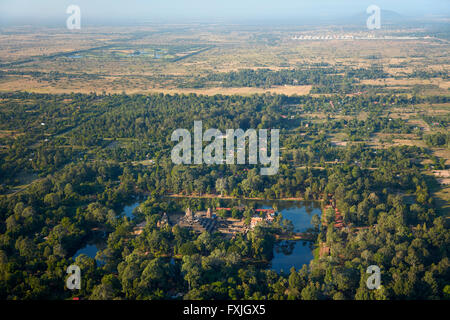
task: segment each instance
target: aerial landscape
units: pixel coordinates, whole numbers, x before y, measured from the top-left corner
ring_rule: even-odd
[[[112,4],[105,14],[123,10],[126,19],[108,23],[95,19],[105,1],[43,1],[52,11],[49,20],[41,23],[36,2],[4,0],[0,7],[0,300],[450,300],[450,75],[450,5],[445,1],[405,1],[390,5],[389,1],[370,2],[346,0],[346,8],[322,9],[320,16],[296,20],[293,12],[285,19],[277,8],[302,3],[312,12],[319,9],[302,1],[282,0],[250,14],[246,5],[233,0],[206,8],[205,0],[195,0],[186,15],[197,9],[205,15],[163,20],[170,4],[145,4],[132,0],[128,7],[160,13],[160,20],[131,16],[130,9]],[[180,14],[184,9],[181,1],[172,1]],[[231,16],[232,8],[239,8],[239,16]],[[213,19],[219,10],[224,17]],[[27,3],[29,12],[20,10]]]

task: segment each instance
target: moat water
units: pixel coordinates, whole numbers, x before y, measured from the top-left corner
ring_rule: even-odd
[[[90,243],[92,244],[88,244],[84,247],[80,249],[74,254],[73,259],[74,259],[82,254],[83,254],[95,260],[98,266],[101,266],[105,264],[101,259],[96,259],[96,255],[102,245],[98,243]]]
[[[275,207],[282,216],[292,222],[295,232],[303,232],[312,227],[311,219],[314,214],[321,215],[320,203],[307,201],[291,201],[269,200],[238,200],[220,199],[220,206],[231,207],[237,205],[245,205],[250,204],[254,205],[256,209],[271,209]],[[309,242],[298,240],[300,241],[280,241],[276,243],[274,247],[273,258],[267,267],[277,272],[283,272],[288,273],[293,266],[297,270],[302,268],[304,264],[308,264],[313,258],[313,245]],[[74,258],[81,254],[85,254],[94,259],[99,249],[99,245],[95,244],[89,244],[75,252]],[[121,214],[129,219],[133,221],[135,210],[141,202],[137,201],[125,206]],[[194,205],[205,208],[210,204],[211,199],[190,199]],[[180,203],[187,200],[184,198],[170,198],[175,202]],[[101,260],[96,260],[98,265],[104,264]]]
[[[269,268],[280,273],[280,272],[289,273],[291,268],[293,267],[297,270],[301,269],[305,263],[307,266],[313,258],[313,244],[309,242],[300,240],[298,241],[280,241],[275,244],[273,255]],[[314,214],[321,216],[321,210],[320,203],[307,201],[257,201],[256,206],[263,209],[269,209],[275,206],[285,219],[291,220],[295,232],[303,232],[314,226],[311,223],[311,219]]]
[[[237,205],[242,205],[253,204],[256,209],[269,209],[276,208],[279,213],[286,219],[290,220],[294,227],[294,232],[303,232],[313,227],[311,223],[311,219],[314,214],[321,216],[321,207],[319,202],[309,201],[292,201],[270,200],[248,200],[220,199],[221,206],[226,207],[231,207]],[[298,270],[302,268],[304,264],[308,265],[310,261],[314,259],[313,252],[313,244],[306,241],[299,240],[297,241],[280,241],[276,243],[274,247],[273,258],[267,268],[279,272],[289,273],[292,267]],[[205,209],[211,200],[209,199],[194,199],[193,203],[199,205]],[[172,198],[177,202],[183,202],[187,198]],[[198,204],[199,201],[206,204]]]

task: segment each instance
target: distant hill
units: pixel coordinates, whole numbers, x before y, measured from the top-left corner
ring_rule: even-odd
[[[320,25],[321,24],[332,24],[346,26],[358,26],[365,27],[368,19],[370,15],[365,10],[358,13],[352,15],[348,15],[342,14],[317,17],[317,18],[304,19],[303,22],[308,23]],[[381,9],[381,23],[385,25],[397,25],[401,24],[403,25],[412,23],[416,22],[421,19],[417,17],[411,17],[402,15],[397,12],[389,10],[385,10]]]
[[[381,13],[381,23],[384,24],[394,24],[403,23],[408,21],[412,21],[410,17],[404,16],[394,11],[388,10],[383,10],[382,8]],[[366,24],[366,22],[370,14],[366,13],[366,11],[363,11],[346,19],[348,24]]]

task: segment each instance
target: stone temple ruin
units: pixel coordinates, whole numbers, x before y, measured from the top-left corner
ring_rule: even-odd
[[[188,221],[193,221],[194,219],[195,218],[193,213],[190,208],[187,208],[185,214],[185,219]]]
[[[213,232],[216,226],[217,220],[215,214],[213,214],[211,208],[208,208],[206,212],[204,211],[200,211],[195,213],[188,207],[185,212],[185,216],[180,219],[178,223],[181,227],[185,227],[190,228],[200,233],[206,231]]]
[[[169,225],[170,226],[169,220],[167,215],[165,211],[160,221],[157,222],[157,227],[161,228],[162,227]]]
[[[216,212],[220,210],[230,211],[234,209],[232,208],[218,208],[213,209],[209,208],[205,211],[193,212],[189,207],[185,211],[185,215],[178,220],[178,225],[181,227],[185,227],[200,233],[207,231],[212,233],[216,231],[221,233],[226,236],[233,237],[237,234],[244,234],[253,229],[258,225],[264,223],[271,224],[275,218],[275,209],[255,209],[255,214],[250,221],[250,225],[247,225],[244,218],[236,219],[230,217],[226,218],[216,216]],[[246,207],[241,206],[233,208],[243,211]]]

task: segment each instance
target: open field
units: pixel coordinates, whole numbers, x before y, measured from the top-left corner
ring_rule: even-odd
[[[425,37],[409,40],[329,40],[325,46],[323,41],[295,41],[292,36],[304,33],[321,34],[329,31],[291,27],[267,28],[263,27],[203,26],[200,31],[196,26],[175,25],[160,27],[86,28],[79,32],[69,32],[64,29],[41,29],[13,28],[1,30],[0,37],[0,91],[23,91],[53,93],[79,92],[136,93],[164,92],[169,93],[228,94],[248,94],[269,92],[290,95],[294,94],[303,95],[310,93],[312,85],[292,85],[282,86],[270,85],[266,88],[256,88],[240,87],[226,88],[218,83],[204,83],[200,89],[197,80],[211,73],[224,73],[246,69],[269,69],[275,71],[294,68],[305,69],[314,66],[323,66],[343,70],[347,68],[369,68],[374,65],[382,66],[390,76],[382,79],[362,79],[360,85],[386,90],[412,90],[429,94],[447,94],[450,86],[448,75],[450,62],[447,54],[450,44],[437,38]],[[425,70],[442,76],[422,78],[419,72]],[[394,35],[405,31],[391,30],[384,34]],[[422,30],[410,30],[417,33]]]

